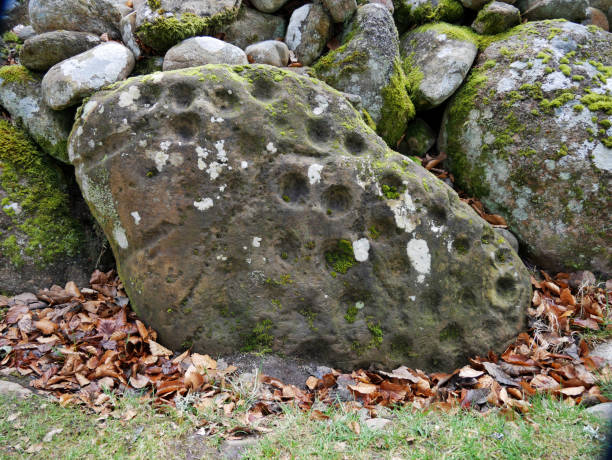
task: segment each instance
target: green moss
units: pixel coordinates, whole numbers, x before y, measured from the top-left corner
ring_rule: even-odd
[[[139,39],[148,46],[159,52],[164,52],[176,44],[188,38],[201,35],[211,35],[220,28],[232,22],[238,14],[239,8],[229,9],[212,16],[203,17],[190,13],[183,13],[180,18],[174,16],[170,17],[158,16],[153,21],[145,23],[139,27],[136,33]]]
[[[612,96],[604,94],[589,93],[581,98],[581,102],[592,112],[601,111],[608,115],[612,115]]]
[[[373,240],[375,240],[380,236],[381,232],[377,229],[375,225],[372,225],[368,230],[368,232],[370,236]]]
[[[383,340],[383,332],[380,323],[374,323],[368,320],[367,326],[372,336],[370,343],[370,347],[378,347],[382,344]]]
[[[394,69],[388,85],[381,90],[383,102],[380,120],[377,125],[377,133],[391,146],[395,146],[405,132],[408,122],[414,118],[416,111],[407,91],[409,82],[399,61],[397,60],[393,63]]]
[[[415,6],[409,4],[404,0],[394,0],[394,16],[401,31],[405,30],[411,26],[431,22],[456,22],[460,21],[463,15],[463,5],[457,0],[440,0],[435,7],[430,3],[426,3]]]
[[[504,21],[499,14],[485,7],[479,11],[475,20],[473,24],[478,24],[482,29],[484,34],[490,35],[493,34],[498,34],[503,32],[508,28]]]
[[[274,338],[270,332],[273,326],[272,320],[264,319],[256,324],[251,333],[245,338],[243,347],[240,350],[244,352],[253,352],[266,353],[272,351],[271,348]]]
[[[572,75],[572,80],[575,81],[581,81],[585,79],[585,77],[581,75]]]
[[[4,120],[0,120],[0,184],[10,202],[19,204],[23,213],[11,216],[12,231],[20,233],[24,236],[23,240],[8,236],[1,244],[4,252],[15,265],[22,265],[25,256],[32,258],[37,266],[43,267],[59,259],[77,255],[82,242],[82,233],[78,224],[69,214],[70,205],[68,196],[62,183],[62,173],[45,154],[40,153],[25,134]]]
[[[399,199],[400,195],[400,194],[395,186],[391,186],[384,184],[381,187],[383,195],[388,199]]]
[[[156,10],[161,8],[161,0],[147,0],[147,3],[149,7],[153,10]]]
[[[605,129],[610,129],[608,128],[612,127],[612,121],[607,119],[601,119],[603,120],[599,120],[598,123],[600,125]]]
[[[25,67],[21,65],[11,65],[0,67],[0,79],[3,80],[2,85],[6,82],[17,82],[17,83],[29,81],[35,81],[35,76]]]
[[[349,240],[342,239],[339,240],[336,248],[325,253],[325,258],[328,264],[336,273],[345,274],[356,262],[353,249],[352,244]]]
[[[552,53],[548,50],[542,50],[544,51],[540,51],[536,56],[536,58],[541,59],[544,64],[548,63],[552,57]]]
[[[431,30],[437,33],[446,35],[449,39],[470,42],[478,46],[481,40],[481,37],[468,27],[452,25],[444,22],[438,22],[436,23],[424,25],[410,32],[412,34],[425,32]]]
[[[483,64],[483,68],[485,69],[489,69],[494,68],[497,64],[495,60],[488,60]]]
[[[569,77],[571,74],[571,68],[569,65],[565,64],[561,64],[559,67],[560,71],[566,76]]]
[[[371,117],[369,113],[366,109],[362,109],[362,117],[367,126],[370,127],[375,132],[377,128],[376,124]]]
[[[357,315],[359,311],[356,305],[353,305],[348,308],[346,313],[344,316],[345,320],[349,323],[354,323],[356,319]]]
[[[608,148],[612,148],[612,137],[606,137],[608,138],[604,138],[601,140],[605,147],[606,146]]]
[[[19,37],[13,32],[12,31],[8,31],[3,34],[2,39],[4,42],[9,43],[20,43],[21,41]]]
[[[584,106],[580,104],[576,104],[573,108],[573,110],[577,112],[581,112],[583,111],[585,107]]]
[[[559,96],[552,100],[544,99],[540,102],[540,106],[545,112],[551,113],[554,108],[559,108],[565,104],[575,99],[575,95],[570,92],[562,92]]]
[[[558,28],[550,28],[549,30],[549,34],[547,38],[549,41],[553,39],[559,34],[563,32],[562,29]]]

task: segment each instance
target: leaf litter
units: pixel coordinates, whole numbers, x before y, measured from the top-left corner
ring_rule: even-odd
[[[31,386],[56,398],[62,406],[78,404],[105,417],[113,414],[113,400],[108,393],[126,394],[135,392],[160,407],[212,409],[228,417],[237,415],[237,407],[247,407],[247,412],[239,416],[241,425],[224,431],[213,422],[202,421],[199,433],[222,433],[228,439],[237,439],[269,431],[262,422],[282,415],[282,404],[291,404],[309,412],[312,419],[327,420],[326,410],[343,399],[348,411],[366,411],[371,418],[381,417],[386,407],[410,404],[419,409],[453,410],[460,408],[484,412],[496,407],[508,413],[527,413],[531,406],[529,398],[538,393],[550,393],[570,404],[594,404],[607,401],[597,384],[597,375],[612,377],[601,358],[589,355],[589,347],[578,331],[610,329],[608,306],[612,296],[611,290],[585,285],[573,293],[568,284],[569,274],[560,273],[554,279],[542,271],[542,282],[532,278],[534,290],[531,306],[528,310],[530,333],[524,332],[500,355],[493,352],[469,359],[469,364],[450,373],[429,373],[403,366],[390,371],[360,369],[347,373],[332,369],[321,377],[309,376],[302,388],[284,383],[275,377],[254,374],[254,384],[245,392],[235,366],[189,350],[178,354],[157,342],[157,333],[140,321],[129,307],[127,296],[115,271],[104,273],[97,271],[92,274],[89,288],[80,289],[71,281],[64,287],[54,286],[34,294],[26,293],[10,298],[0,296],[0,307],[8,308],[0,324],[0,370],[31,377]],[[129,421],[136,413],[125,413],[122,417]],[[357,434],[360,428],[350,426]]]

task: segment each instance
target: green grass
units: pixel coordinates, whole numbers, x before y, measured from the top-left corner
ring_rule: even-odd
[[[456,409],[451,413],[436,411],[421,412],[408,407],[391,410],[381,415],[393,420],[383,432],[369,430],[357,413],[335,408],[327,410],[328,420],[313,420],[309,413],[285,405],[282,417],[268,417],[267,427],[273,429],[245,453],[245,458],[338,459],[348,458],[455,459],[495,458],[504,459],[591,459],[599,456],[602,444],[585,430],[606,431],[599,421],[580,408],[546,397],[535,397],[531,411],[523,416],[510,412],[507,416],[497,410],[484,414]],[[197,458],[212,458],[223,441],[222,433],[243,424],[246,406],[237,408],[232,418],[224,417],[222,410],[198,412],[192,406],[185,411],[167,408],[162,413],[134,396],[115,399],[115,411],[104,420],[74,405],[64,408],[53,402],[36,396],[25,401],[0,396],[0,458],[99,459],[118,459],[185,458],[194,441],[188,438],[204,421],[216,427],[215,434],[198,440]],[[43,438],[50,430],[62,428],[50,441],[43,442]],[[40,446],[40,451],[26,453],[31,446]],[[360,425],[359,435],[354,432],[355,423]]]

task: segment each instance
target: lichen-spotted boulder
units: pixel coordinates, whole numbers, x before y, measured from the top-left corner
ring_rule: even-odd
[[[288,355],[302,355],[347,368],[371,361],[388,366],[406,362],[427,369],[451,368],[471,354],[501,348],[523,327],[524,309],[530,298],[529,276],[515,252],[446,185],[408,159],[392,151],[367,125],[342,95],[320,81],[269,66],[208,66],[135,77],[92,96],[82,109],[69,141],[69,150],[83,194],[109,238],[118,263],[118,269],[136,312],[159,331],[161,340],[171,347],[190,346],[212,354],[241,350],[270,350]]]
[[[606,274],[612,273],[612,66],[612,35],[599,29],[566,22],[534,22],[513,29],[507,38],[493,43],[479,56],[476,67],[448,105],[438,145],[450,158],[450,168],[462,189],[481,198],[491,211],[503,215],[532,258],[541,266],[554,271],[588,268]]]

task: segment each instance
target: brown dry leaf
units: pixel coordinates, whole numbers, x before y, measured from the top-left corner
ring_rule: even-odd
[[[126,421],[128,421],[134,418],[137,414],[137,412],[133,409],[128,409],[123,415],[121,418],[121,420]]]
[[[462,378],[477,378],[483,375],[485,373],[482,371],[478,371],[474,369],[469,366],[464,366],[460,371],[458,375]]]
[[[204,382],[204,376],[198,371],[196,367],[192,364],[185,373],[184,380],[186,388],[194,390],[197,390],[203,386]]]
[[[231,403],[224,404],[223,407],[224,414],[229,417],[233,411],[235,407],[235,403],[233,402],[229,402]]]
[[[587,329],[596,330],[596,331],[600,329],[599,326],[596,321],[590,318],[588,319],[575,319],[573,320],[573,324],[582,328]]]
[[[560,385],[556,380],[551,377],[547,375],[542,374],[538,374],[531,380],[530,385],[534,388],[539,391],[554,390],[558,389]]]
[[[575,397],[580,395],[585,391],[585,387],[583,386],[577,386],[579,387],[574,387],[564,388],[558,391],[563,395],[568,396]]]
[[[543,286],[547,288],[552,292],[558,296],[560,293],[561,292],[559,286],[551,281],[546,281],[542,283]]]
[[[140,374],[136,374],[131,376],[129,382],[132,387],[138,389],[144,388],[146,385],[150,383],[150,382],[149,378],[145,375]]]
[[[313,376],[309,376],[307,380],[306,381],[306,385],[310,390],[314,390],[318,385],[319,381],[319,379]]]
[[[158,343],[152,340],[148,340],[147,343],[149,344],[150,350],[152,355],[157,357],[160,356],[170,356],[173,354],[172,351],[164,347]]]
[[[32,324],[45,335],[49,335],[55,332],[58,327],[59,326],[55,323],[47,319],[42,319],[38,321],[36,321]]]
[[[378,390],[378,386],[373,384],[363,383],[365,382],[360,382],[356,385],[348,385],[348,388],[354,392],[365,395],[374,393]]]
[[[493,225],[502,226],[507,226],[507,222],[506,221],[502,216],[494,214],[484,214],[483,218],[489,223]]]
[[[315,409],[311,411],[310,410],[309,416],[311,419],[316,420],[328,420],[330,417],[322,412],[322,411]]]
[[[576,301],[575,297],[571,294],[570,288],[566,288],[561,291],[560,297],[560,301],[564,304],[566,305],[575,306],[576,305]]]
[[[217,369],[217,362],[208,355],[202,355],[197,353],[193,353],[191,357],[192,364],[198,368],[203,370],[208,369]]]
[[[354,421],[350,421],[348,425],[351,430],[352,431],[357,435],[359,436],[361,432],[361,427],[360,422],[352,420]]]
[[[66,292],[73,297],[77,298],[81,297],[81,292],[75,282],[71,281],[69,281],[66,285],[64,289],[65,293]]]

